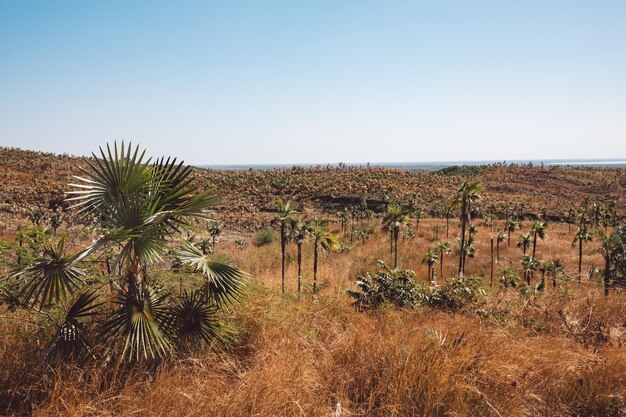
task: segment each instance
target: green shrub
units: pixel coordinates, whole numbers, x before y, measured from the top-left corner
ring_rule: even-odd
[[[379,260],[380,271],[374,277],[369,273],[362,277],[358,277],[357,284],[359,291],[347,291],[348,296],[354,298],[353,306],[360,311],[377,308],[386,302],[390,303],[397,307],[413,307],[417,304],[418,298],[417,294],[418,288],[415,283],[414,279],[415,273],[409,270],[403,270],[398,268],[392,269]]]
[[[256,246],[260,247],[271,243],[275,241],[275,235],[273,230],[269,229],[265,228],[267,229],[263,229],[256,233],[256,234],[253,241],[255,245]]]
[[[485,293],[480,286],[480,278],[475,277],[455,278],[438,288],[429,288],[422,284],[416,284],[414,280],[415,272],[408,270],[392,269],[385,265],[383,261],[378,261],[381,270],[375,275],[367,274],[357,280],[358,291],[347,291],[347,295],[354,299],[353,306],[360,311],[378,308],[384,304],[388,303],[400,308],[413,307],[420,305],[436,309],[452,311],[457,311],[471,304],[477,304],[481,302]]]
[[[476,304],[482,301],[485,291],[480,286],[480,278],[476,277],[466,277],[462,278],[454,278],[439,288],[418,293],[420,300],[420,304],[426,305],[432,308],[453,311],[457,311],[471,304]]]

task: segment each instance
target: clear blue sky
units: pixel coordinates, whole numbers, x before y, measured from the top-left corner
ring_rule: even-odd
[[[194,164],[484,160],[567,158],[626,158],[626,1],[367,1],[261,1],[251,2],[46,1],[0,0],[0,145],[85,155],[108,141],[125,139],[141,143],[152,155],[172,154]]]

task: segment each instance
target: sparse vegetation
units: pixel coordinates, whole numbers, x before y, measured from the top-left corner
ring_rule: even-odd
[[[317,168],[261,172],[188,171],[198,188],[180,195],[182,207],[200,207],[209,184],[221,192],[222,202],[211,207],[212,224],[202,219],[210,212],[192,210],[167,220],[172,208],[155,207],[155,214],[141,210],[137,223],[116,223],[110,204],[92,206],[104,196],[91,196],[92,211],[82,218],[62,197],[49,207],[50,190],[69,191],[67,176],[77,162],[72,158],[2,150],[13,162],[26,154],[33,157],[32,166],[46,162],[53,182],[31,183],[15,162],[1,186],[6,227],[0,241],[0,410],[7,415],[310,415],[314,416],[459,415],[516,416],[623,415],[626,411],[625,313],[626,245],[620,170],[548,169],[499,165],[481,168],[477,178],[483,186],[478,201],[464,175],[393,171],[376,168]],[[246,291],[231,291],[230,265],[253,273]],[[153,333],[128,332],[129,310]],[[498,243],[525,235],[526,251]],[[136,181],[122,181],[120,189],[147,186],[138,168]],[[278,195],[290,199],[289,210],[275,211]],[[532,207],[519,199],[534,189]],[[174,233],[165,233],[178,219],[186,221]],[[54,236],[53,213],[63,215]],[[456,212],[448,203],[460,189]],[[493,263],[497,263],[493,287],[488,286]],[[282,245],[276,240],[285,223]],[[135,290],[143,304],[128,294]],[[82,225],[98,223],[96,231]]]

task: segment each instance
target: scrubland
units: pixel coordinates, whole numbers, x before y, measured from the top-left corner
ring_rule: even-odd
[[[376,270],[378,258],[390,263],[388,235],[377,231],[366,242],[355,241],[345,253],[323,253],[319,261],[319,294],[311,294],[312,249],[310,242],[304,245],[303,293],[296,294],[295,245],[288,245],[286,295],[280,293],[280,245],[276,242],[256,248],[247,237],[245,249],[237,248],[232,238],[219,239],[214,253],[251,274],[244,301],[224,313],[223,321],[230,325],[234,340],[229,346],[215,351],[201,350],[163,361],[159,366],[105,366],[102,362],[89,360],[50,367],[41,363],[48,335],[46,328],[0,306],[0,408],[8,414],[89,416],[93,415],[200,416],[467,416],[609,416],[626,414],[626,351],[623,346],[626,297],[619,289],[604,298],[598,274],[592,271],[603,262],[593,242],[586,245],[583,256],[584,279],[577,285],[577,249],[571,245],[574,234],[565,224],[551,223],[537,248],[538,258],[560,259],[568,274],[539,292],[500,287],[501,268],[520,269],[521,250],[514,243],[530,224],[523,221],[521,231],[514,231],[510,248],[502,241],[500,265],[495,265],[494,286],[489,283],[490,261],[489,239],[496,234],[478,220],[477,257],[468,260],[466,274],[483,277],[481,287],[486,291],[482,300],[455,312],[428,308],[398,309],[388,306],[370,312],[356,312],[346,294],[363,272]],[[440,224],[439,239],[445,239],[445,220],[423,219],[416,237],[399,242],[399,266],[416,271],[416,281],[426,281],[426,267],[420,262],[426,249],[434,245],[433,224]],[[458,257],[453,254],[444,257],[444,277],[438,277],[438,285],[456,274]],[[173,289],[177,289],[178,279],[165,264],[160,272]],[[450,239],[458,230],[458,221],[451,221]],[[376,231],[379,225],[372,219],[371,225]]]

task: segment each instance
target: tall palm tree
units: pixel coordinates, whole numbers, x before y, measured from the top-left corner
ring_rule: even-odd
[[[470,179],[466,181],[459,189],[457,193],[456,198],[453,203],[453,206],[460,209],[461,232],[460,239],[460,250],[458,274],[460,279],[464,274],[464,264],[466,248],[465,234],[467,225],[470,220],[471,206],[481,199],[480,193],[483,188],[478,181]]]
[[[427,265],[428,269],[428,281],[434,281],[434,268],[438,262],[438,258],[437,251],[431,248],[429,248],[424,256],[421,263]]]
[[[527,248],[532,244],[532,239],[530,231],[529,233],[524,234],[520,234],[517,244],[518,247],[522,247],[523,249],[523,255],[526,255]]]
[[[314,238],[314,253],[313,276],[313,293],[315,294],[317,290],[318,253],[321,248],[324,251],[333,251],[338,249],[339,245],[339,240],[336,234],[327,231],[327,222],[316,217],[311,224],[311,233]]]
[[[105,151],[100,148],[100,155],[85,160],[86,167],[69,194],[74,209],[88,218],[98,220],[99,236],[84,251],[71,255],[65,254],[65,238],[45,252],[43,257],[15,274],[22,286],[21,294],[28,303],[47,306],[72,296],[79,287],[91,285],[83,281],[79,263],[91,255],[112,248],[117,250],[112,271],[119,271],[119,283],[115,283],[114,309],[107,312],[100,336],[112,343],[121,342],[121,358],[157,358],[173,353],[179,341],[188,330],[197,335],[212,336],[204,331],[215,326],[214,311],[241,298],[246,275],[232,266],[211,260],[190,242],[183,242],[175,252],[182,265],[203,273],[205,282],[199,304],[185,315],[169,307],[175,300],[158,285],[150,275],[150,267],[172,253],[168,247],[168,241],[190,227],[192,219],[206,218],[205,210],[213,205],[216,199],[213,195],[199,191],[193,180],[191,168],[170,158],[146,159],[145,153],[122,143],[121,148],[107,146]],[[80,295],[68,311],[67,316],[50,348],[70,343],[64,335],[81,331],[79,319],[92,314],[92,302],[97,298],[93,292],[87,291]]]
[[[501,229],[497,228],[496,241],[496,258],[498,265],[500,260],[499,252],[500,242],[504,241],[506,237],[505,232]]]
[[[512,216],[511,216],[507,218],[505,226],[507,233],[508,237],[507,242],[507,246],[510,247],[511,237],[511,233],[515,231],[518,227],[518,223],[514,217]]]
[[[440,278],[444,279],[443,278],[443,263],[444,255],[450,254],[451,252],[451,248],[448,242],[443,241],[439,241],[441,242],[438,242],[437,247],[439,251],[439,258],[440,274]]]
[[[600,226],[601,222],[601,218],[603,217],[604,212],[604,208],[602,204],[598,201],[594,201],[591,207],[590,212],[591,215],[593,219],[593,224],[596,226]]]
[[[413,218],[415,219],[416,231],[415,230],[416,236],[419,232],[419,227],[421,219],[424,217],[424,211],[420,208],[415,208],[412,213]]]
[[[524,255],[521,262],[526,280],[527,285],[531,285],[531,277],[533,276],[539,265],[539,262],[535,259],[528,255]]]
[[[578,244],[579,259],[578,262],[578,284],[582,283],[581,282],[582,268],[582,262],[583,242],[587,242],[592,240],[593,236],[588,230],[586,225],[581,225],[572,242],[572,245]]]
[[[278,199],[277,203],[278,213],[278,219],[280,223],[280,233],[281,255],[281,292],[285,294],[285,262],[286,254],[287,232],[287,226],[292,219],[292,216],[298,211],[291,207],[291,202],[282,199]]]
[[[600,239],[601,245],[598,251],[603,257],[605,261],[604,276],[604,295],[608,296],[612,278],[613,280],[612,262],[615,261],[622,263],[624,262],[624,253],[626,253],[626,243],[623,235],[624,231],[623,228],[613,231],[609,234],[598,228],[597,233]]]
[[[536,255],[537,238],[544,239],[545,237],[545,231],[548,224],[544,221],[534,221],[531,226],[530,232],[532,235],[533,241],[533,245],[532,258],[535,259]]]
[[[313,229],[311,222],[292,219],[290,226],[297,246],[297,285],[298,297],[300,296],[301,288],[301,276],[302,254],[302,246],[306,241],[309,235],[312,233]]]
[[[214,222],[209,226],[208,231],[210,236],[212,240],[212,246],[213,250],[215,250],[216,238],[222,233],[222,229],[220,224],[216,222]]]
[[[383,230],[389,231],[391,240],[391,246],[394,257],[394,268],[397,267],[398,239],[401,227],[406,224],[409,213],[409,209],[397,204],[392,204],[387,206],[387,210],[383,217],[382,222]]]
[[[449,220],[452,215],[453,215],[454,211],[454,207],[452,205],[448,205],[446,206],[445,206],[443,211],[446,221],[446,239],[450,238],[449,237]]]

